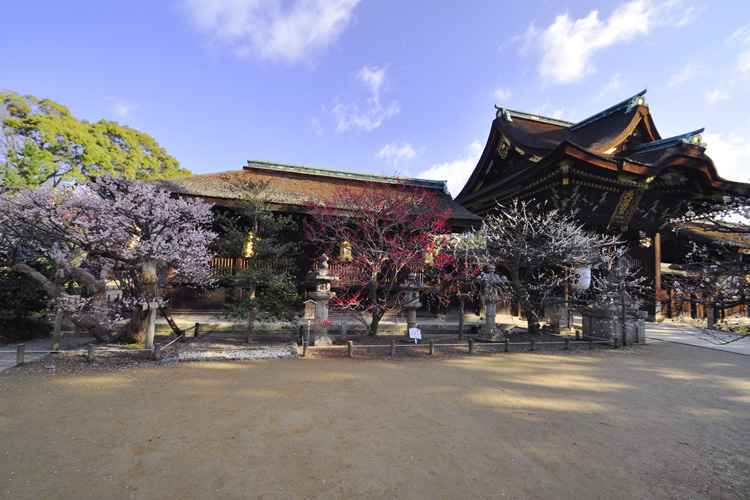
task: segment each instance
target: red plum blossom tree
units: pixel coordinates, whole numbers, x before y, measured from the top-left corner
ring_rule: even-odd
[[[330,257],[332,269],[340,278],[331,304],[348,312],[365,324],[370,335],[376,335],[379,323],[387,312],[398,310],[404,299],[404,292],[400,285],[405,282],[410,272],[422,272],[426,283],[435,284],[440,278],[448,278],[452,257],[448,251],[450,228],[448,224],[450,210],[441,207],[435,195],[427,190],[401,182],[391,184],[371,182],[362,187],[340,187],[328,198],[309,205],[312,216],[305,228],[307,238]],[[430,291],[439,293],[439,289],[433,287]]]

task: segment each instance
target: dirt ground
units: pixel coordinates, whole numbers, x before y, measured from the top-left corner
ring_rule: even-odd
[[[149,499],[153,498],[332,499],[548,499],[747,498],[750,486],[750,357],[669,343],[656,343],[643,346],[549,354],[532,353],[488,354],[441,357],[361,359],[314,357],[286,360],[184,363],[162,366],[151,363],[93,363],[45,360],[0,372],[0,492],[5,499]]]

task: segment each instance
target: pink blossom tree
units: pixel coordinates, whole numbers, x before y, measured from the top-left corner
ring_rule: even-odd
[[[149,305],[162,300],[168,283],[172,282],[203,286],[211,282],[211,253],[207,246],[216,235],[208,228],[213,220],[209,206],[195,200],[179,199],[146,183],[120,180],[105,175],[83,187],[72,187],[29,189],[7,194],[0,198],[0,258],[3,264],[36,280],[59,306],[71,310],[74,323],[102,341],[111,340],[107,324],[106,281],[113,278],[129,292],[122,303],[130,313],[130,319],[115,337],[127,341],[143,342]],[[41,257],[47,259],[57,268],[56,277],[50,278],[36,271],[30,262]],[[66,279],[74,281],[85,290],[86,299],[77,299],[67,292],[63,285]]]
[[[388,184],[371,182],[362,187],[345,187],[337,189],[330,198],[311,203],[308,207],[312,216],[305,228],[306,237],[317,246],[318,250],[330,256],[331,268],[339,278],[332,304],[350,314],[365,324],[370,335],[376,335],[379,324],[385,314],[398,309],[403,302],[405,292],[400,285],[405,282],[410,272],[421,273],[431,292],[441,297],[440,280],[449,278],[453,258],[449,251],[449,224],[450,210],[442,208],[434,194],[427,190],[404,183]]]

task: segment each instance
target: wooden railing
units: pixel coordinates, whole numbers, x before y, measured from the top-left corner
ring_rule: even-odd
[[[249,258],[237,257],[239,258],[224,258],[214,258],[211,264],[212,274],[215,276],[227,276],[236,274],[243,269],[247,269],[254,265],[260,268],[269,268],[276,269],[290,273],[289,267],[279,263],[259,261]]]

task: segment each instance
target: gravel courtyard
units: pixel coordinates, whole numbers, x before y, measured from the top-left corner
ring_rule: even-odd
[[[746,498],[750,487],[750,357],[670,343],[658,343],[621,349],[552,354],[520,353],[428,358],[310,358],[233,362],[198,362],[167,365],[94,363],[49,359],[0,372],[0,492],[5,499],[107,498],[380,499],[521,499]]]

